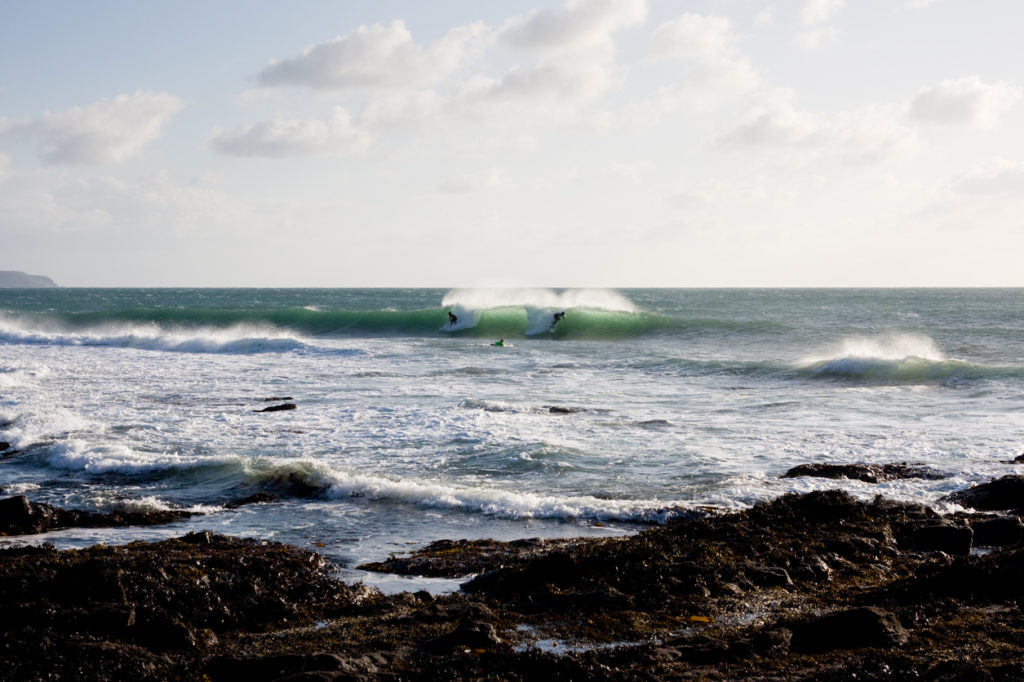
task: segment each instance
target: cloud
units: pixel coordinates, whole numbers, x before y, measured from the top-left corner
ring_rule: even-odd
[[[426,48],[415,43],[410,32],[400,19],[386,25],[361,26],[347,35],[305,49],[299,56],[273,63],[258,74],[258,82],[265,86],[301,86],[326,90],[366,87],[415,86],[438,81],[459,67],[486,32],[485,25],[479,23],[453,28],[440,40]]]
[[[1005,81],[990,84],[984,83],[977,75],[965,78],[945,80],[934,86],[921,89],[911,101],[909,107],[909,115],[912,120],[925,124],[984,128],[993,125],[1001,115],[1023,97],[1021,89]]]
[[[296,120],[280,119],[219,133],[212,140],[213,148],[222,153],[237,156],[253,156],[275,158],[298,156],[326,155],[365,149],[369,145],[370,135],[354,125],[348,112],[338,106],[327,120]]]
[[[533,64],[513,67],[500,78],[477,76],[466,81],[451,93],[440,93],[432,90],[377,93],[366,105],[360,118],[361,124],[368,126],[486,124],[512,127],[537,124],[555,125],[578,122],[581,116],[580,108],[600,97],[617,82],[618,73],[613,60],[611,49],[605,46],[593,46],[588,48],[551,55]]]
[[[620,28],[642,22],[646,18],[647,8],[645,0],[568,0],[562,8],[548,10],[535,10],[524,16],[508,20],[498,33],[498,40],[504,44],[521,49],[547,50],[571,48],[607,42],[612,32]]]
[[[752,91],[758,85],[760,78],[752,65],[736,48],[731,23],[728,18],[693,14],[683,14],[658,26],[652,33],[647,52],[649,60],[659,61],[672,59],[689,62],[680,83],[660,88],[655,97],[635,102],[626,107],[625,118],[637,125],[647,125],[680,108],[702,111],[714,109],[729,100]]]
[[[988,196],[997,195],[1005,195],[1012,198],[1018,198],[1024,196],[1024,163],[1011,161],[1006,159],[997,157],[965,172],[953,180],[950,186],[952,191],[963,194]]]
[[[823,23],[829,20],[843,7],[845,0],[803,0],[799,10],[800,21],[806,25],[813,25]]]
[[[806,27],[797,35],[797,43],[806,49],[816,49],[826,42],[835,38],[839,34],[838,30],[828,24],[835,14],[843,7],[845,0],[803,0],[799,12],[800,21]]]
[[[800,32],[797,37],[798,44],[807,49],[815,49],[832,40],[839,34],[838,30],[830,26],[816,26]]]
[[[714,144],[723,150],[746,151],[771,149],[804,153],[808,162],[825,154],[849,163],[875,162],[897,154],[914,152],[917,146],[917,137],[915,131],[901,123],[900,106],[866,107],[829,116],[817,115],[797,108],[794,103],[795,93],[791,90],[781,89],[761,94],[731,128],[717,137]]]
[[[41,142],[43,159],[50,164],[114,164],[123,162],[139,153],[145,145],[158,137],[166,123],[185,106],[181,100],[165,92],[137,91],[131,94],[121,94],[111,100],[104,99],[85,106],[76,107],[60,112],[45,112],[41,117],[30,120],[0,122],[0,135],[7,136],[17,135],[38,138]]]
[[[661,25],[652,33],[648,51],[649,56],[655,59],[679,58],[684,59],[698,59],[725,55],[733,52],[733,38],[731,30],[731,23],[728,18],[690,14],[684,14]]]
[[[495,168],[491,168],[484,172],[475,174],[463,174],[447,180],[438,186],[438,190],[444,193],[455,194],[465,194],[508,189],[509,185],[502,170]]]

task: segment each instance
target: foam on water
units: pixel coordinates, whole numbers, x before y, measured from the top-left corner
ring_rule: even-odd
[[[224,328],[167,329],[154,323],[142,324],[103,324],[85,331],[62,329],[54,323],[37,324],[35,328],[24,320],[11,320],[0,317],[0,344],[25,344],[49,346],[102,346],[189,353],[237,353],[282,352],[304,348],[306,344],[303,339],[276,329],[269,325],[236,325]]]
[[[340,557],[359,542],[381,552],[440,537],[557,535],[652,522],[707,504],[733,510],[789,492],[839,487],[867,500],[876,494],[941,507],[945,493],[1013,471],[1024,423],[1024,356],[1018,292],[655,291],[537,290],[430,291],[68,291],[0,295],[0,441],[22,452],[0,458],[0,487],[8,494],[25,491],[34,499],[100,508],[205,508],[218,511],[171,528],[81,532],[76,540],[158,536],[206,527],[293,542],[326,541]],[[920,462],[947,475],[940,481],[912,479],[879,483],[779,478],[792,465],[821,461],[851,463]],[[289,396],[297,410],[255,415],[269,396]],[[265,491],[277,501],[229,510],[217,506]],[[460,316],[456,329],[444,329],[447,309]],[[549,334],[552,313],[564,310],[567,317]],[[486,345],[505,336],[505,350]]]

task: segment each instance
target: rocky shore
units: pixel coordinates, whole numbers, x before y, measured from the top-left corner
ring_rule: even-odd
[[[200,533],[161,542],[60,551],[48,546],[0,549],[0,680],[582,680],[1024,680],[1024,476],[1009,476],[959,494],[960,503],[985,512],[942,516],[929,509],[878,498],[867,504],[837,490],[785,496],[738,513],[710,513],[680,519],[626,538],[516,541],[443,541],[364,569],[466,578],[460,592],[436,597],[424,592],[389,595],[338,580],[330,562],[315,553],[273,543]],[[14,498],[0,501],[0,524],[8,534],[39,517],[75,524],[72,513]],[[897,468],[852,472],[880,479],[909,473]]]

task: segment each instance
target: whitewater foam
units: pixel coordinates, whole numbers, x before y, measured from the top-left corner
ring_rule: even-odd
[[[398,501],[423,507],[456,510],[509,519],[589,519],[601,521],[626,521],[648,523],[665,523],[670,519],[686,512],[681,501],[603,499],[589,495],[569,496],[546,495],[484,487],[473,488],[436,482],[424,482],[362,474],[330,472],[331,484],[327,492],[328,496],[335,499],[353,497]]]
[[[585,308],[627,312],[636,312],[636,305],[622,294],[613,290],[605,289],[572,289],[559,292],[549,289],[455,289],[444,295],[442,306],[461,306],[466,310],[483,310],[507,307],[521,307],[555,311],[560,311],[572,308]]]

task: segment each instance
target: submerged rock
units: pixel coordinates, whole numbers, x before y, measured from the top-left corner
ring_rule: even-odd
[[[282,404],[269,406],[265,408],[258,410],[253,410],[253,412],[261,413],[283,411],[293,410],[297,409],[297,405],[293,403],[284,403]]]
[[[793,467],[783,474],[783,478],[812,477],[835,479],[843,478],[874,483],[887,480],[910,478],[941,479],[943,475],[924,466],[901,463],[880,465],[874,464],[844,464],[810,463]]]
[[[137,512],[119,511],[103,513],[61,509],[44,503],[32,503],[24,494],[0,500],[0,535],[19,535],[43,533],[61,528],[84,527],[88,528],[111,527],[121,527],[137,525],[160,525],[174,522],[193,516],[193,512],[180,510],[142,511]]]
[[[1024,509],[1024,475],[1008,475],[998,479],[947,495],[944,499],[981,511],[989,511],[1019,509]]]

